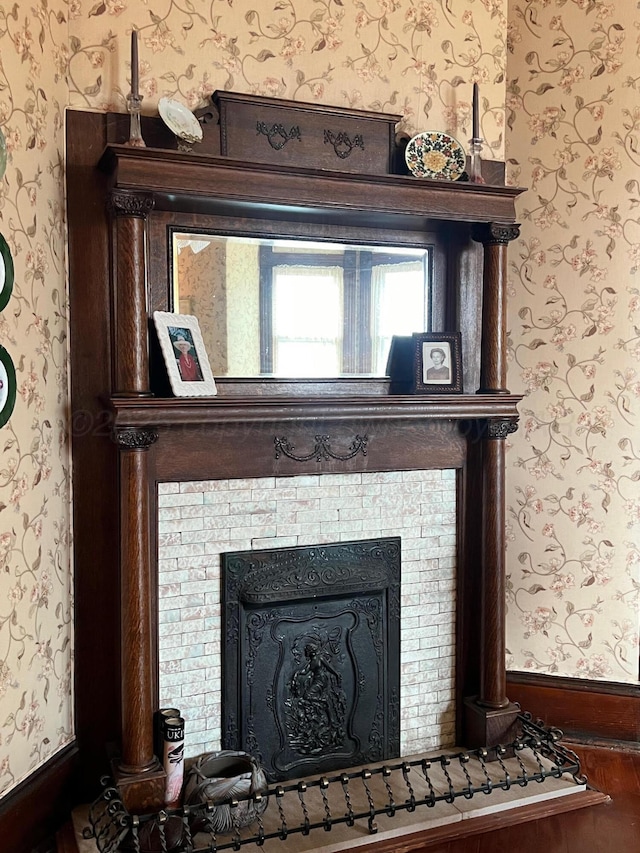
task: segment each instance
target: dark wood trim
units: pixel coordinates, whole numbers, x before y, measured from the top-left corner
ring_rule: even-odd
[[[110,229],[106,207],[106,182],[94,166],[105,146],[111,122],[102,115],[69,111],[66,116],[69,246],[70,304],[84,334],[75,333],[72,318],[70,336],[72,418],[71,427],[73,446],[73,508],[74,544],[75,646],[76,736],[80,754],[79,775],[85,786],[84,798],[99,794],[99,777],[109,770],[105,745],[115,743],[120,733],[120,689],[119,574],[117,559],[119,535],[118,504],[112,499],[118,492],[117,450],[110,438],[110,419],[100,399],[98,388],[112,388],[111,298],[108,283],[110,276]]]
[[[56,853],[78,853],[78,847],[76,841],[76,835],[74,826],[71,820],[68,820],[58,832],[56,836]]]
[[[441,846],[448,842],[495,831],[513,825],[541,819],[587,807],[605,803],[608,799],[606,795],[596,791],[588,791],[500,812],[495,814],[463,820],[456,823],[404,835],[385,841],[372,841],[357,848],[359,853],[421,853],[437,845],[439,851],[447,849]]]
[[[507,677],[508,695],[525,709],[548,724],[559,727],[567,737],[577,741],[607,740],[636,743],[640,740],[640,686],[635,685],[583,680],[536,673],[508,672]]]
[[[58,830],[68,818],[69,812],[77,800],[77,790],[72,782],[77,763],[78,751],[76,744],[71,744],[34,772],[3,799],[0,805],[0,848],[11,853],[30,853],[36,848],[53,838]]]
[[[423,218],[423,227],[434,220],[477,222],[513,222],[513,202],[524,189],[515,187],[458,183],[392,175],[361,175],[350,172],[347,180],[344,173],[309,169],[271,166],[155,149],[111,145],[106,150],[100,166],[111,175],[112,185],[122,190],[143,190],[154,194],[157,209],[185,209],[185,199],[198,200],[200,213],[213,213],[222,209],[262,208],[263,213],[280,206],[284,212],[291,209],[291,200],[295,198],[297,207],[326,213],[347,211],[371,224],[384,224],[403,215],[414,220]]]
[[[443,419],[468,420],[476,418],[517,418],[517,405],[522,398],[514,395],[496,397],[477,395],[430,395],[426,397],[412,396],[337,398],[331,396],[314,398],[221,398],[155,398],[140,400],[133,398],[112,398],[111,403],[114,414],[114,426],[119,428],[130,426],[180,426],[193,424],[242,423],[312,420],[318,418],[329,421],[363,418],[379,421],[402,420],[438,421]]]
[[[229,425],[183,425],[161,430],[158,444],[150,452],[157,482],[336,473],[459,468],[464,462],[467,440],[456,431],[455,424],[427,424],[415,428],[399,421],[386,425],[363,421],[332,423],[317,420],[292,423],[248,423],[246,427]],[[284,437],[292,443],[301,454],[313,449],[316,435],[328,435],[330,445],[336,452],[345,452],[357,435],[367,436],[367,456],[360,453],[345,461],[331,459],[318,461],[314,458],[301,462],[282,455],[275,459],[275,439]]]

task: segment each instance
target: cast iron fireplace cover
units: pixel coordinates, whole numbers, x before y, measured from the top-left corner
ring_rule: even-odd
[[[399,757],[400,655],[400,541],[398,537],[325,545],[222,554],[223,604],[223,748],[246,750],[259,760],[271,782]]]

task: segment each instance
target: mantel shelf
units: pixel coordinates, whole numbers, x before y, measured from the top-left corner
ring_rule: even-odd
[[[424,421],[517,418],[517,405],[523,397],[510,395],[448,395],[371,397],[263,398],[130,398],[111,397],[110,403],[114,416],[113,426],[117,428],[138,427],[166,427],[226,423],[251,423],[307,421],[329,422],[355,420],[363,421],[416,420]]]
[[[509,186],[422,179],[394,174],[368,175],[250,163],[227,157],[215,157],[158,149],[111,145],[105,150],[99,165],[109,175],[114,189],[154,194],[156,209],[184,208],[187,200],[201,212],[214,212],[222,206],[228,208],[249,206],[253,209],[278,209],[286,211],[356,212],[388,218],[402,216],[432,220],[511,223],[515,221],[514,201],[524,189]]]

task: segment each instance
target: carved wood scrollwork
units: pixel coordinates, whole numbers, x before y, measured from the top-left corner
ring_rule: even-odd
[[[505,439],[508,435],[513,433],[517,430],[518,426],[516,421],[511,419],[505,419],[501,420],[488,420],[486,423],[486,437],[490,439]]]
[[[352,152],[353,148],[357,147],[364,151],[364,142],[361,134],[357,134],[351,139],[346,132],[342,132],[335,134],[330,130],[324,129],[324,143],[331,144],[337,157],[341,159],[345,159],[349,157]]]
[[[485,245],[490,244],[507,244],[518,237],[520,233],[520,226],[517,224],[504,224],[493,222],[475,224],[473,228],[472,235],[474,240]]]
[[[155,200],[152,194],[138,193],[117,190],[113,190],[109,195],[107,202],[107,209],[112,216],[117,216],[136,217],[145,219],[149,215],[155,204]]]
[[[276,123],[269,125],[265,122],[259,120],[256,124],[257,135],[265,135],[271,147],[275,150],[281,150],[290,140],[295,139],[301,140],[301,135],[299,126],[292,126],[288,132],[281,123]]]
[[[365,457],[367,453],[368,436],[356,435],[345,454],[334,453],[330,446],[330,437],[326,435],[315,435],[315,444],[311,452],[301,455],[294,454],[295,446],[285,437],[274,437],[275,451],[275,459],[279,459],[283,455],[295,461],[304,462],[314,459],[318,462],[331,459],[342,461],[346,461],[361,453]]]
[[[145,428],[127,428],[114,430],[113,438],[120,450],[146,450],[157,441],[158,437],[157,430]]]

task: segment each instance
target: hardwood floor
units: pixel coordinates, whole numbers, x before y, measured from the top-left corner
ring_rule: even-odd
[[[581,758],[583,772],[587,775],[590,784],[611,796],[607,803],[526,823],[428,848],[428,853],[640,853],[640,751],[625,752],[599,747],[575,747]]]

